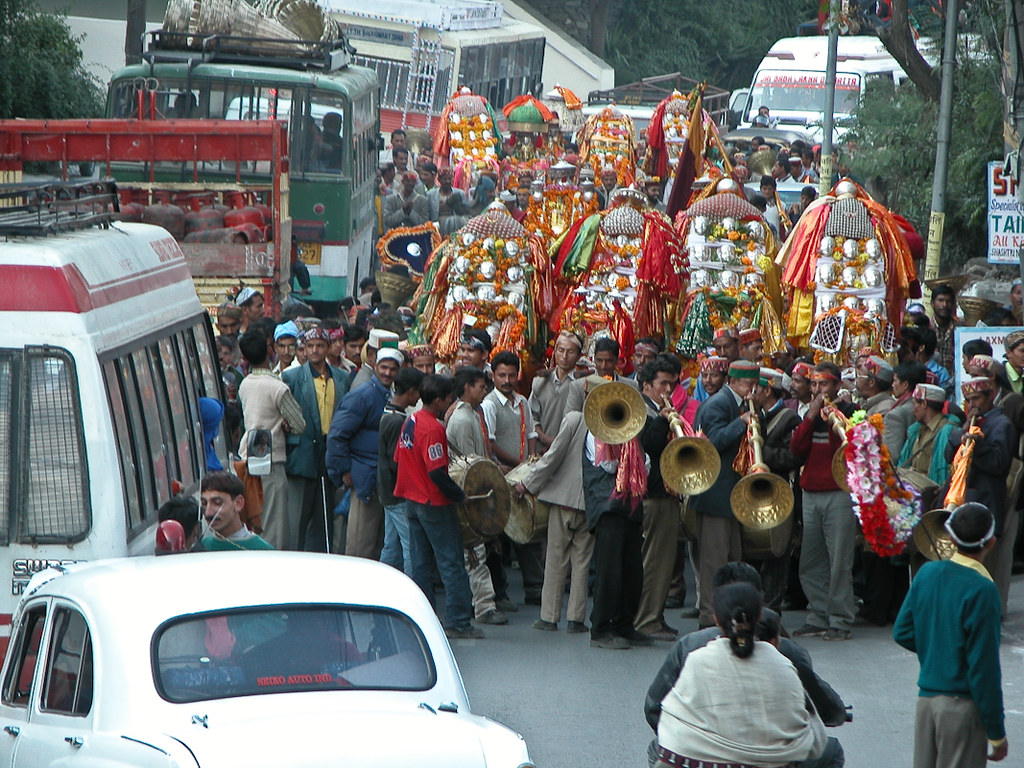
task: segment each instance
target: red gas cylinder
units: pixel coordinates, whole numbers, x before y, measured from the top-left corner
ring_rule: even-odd
[[[272,211],[269,205],[263,203],[257,202],[252,205],[259,210],[263,216],[264,222],[265,224],[269,224],[272,220]]]
[[[181,240],[185,235],[185,228],[184,224],[185,214],[181,207],[171,204],[159,203],[144,207],[142,215],[142,222],[157,225],[165,228],[177,240]]]
[[[202,230],[192,232],[185,236],[184,242],[189,243],[215,243],[246,244],[248,241],[245,233],[239,230],[230,228],[222,228],[218,229]]]
[[[224,224],[228,227],[235,227],[247,224],[260,228],[265,227],[265,221],[262,213],[259,209],[252,206],[247,206],[229,211],[224,214]]]
[[[139,223],[143,221],[144,206],[138,203],[122,203],[120,207],[120,212],[118,219],[123,221]]]
[[[184,214],[184,224],[186,236],[193,232],[224,228],[224,214],[217,210],[211,206],[207,206],[197,211],[190,211]]]
[[[251,223],[246,223],[235,226],[234,229],[244,234],[248,243],[261,243],[266,242],[264,228]]]

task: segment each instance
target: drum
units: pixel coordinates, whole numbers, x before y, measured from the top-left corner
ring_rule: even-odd
[[[546,533],[550,509],[548,504],[538,500],[530,493],[525,494],[517,499],[512,489],[515,485],[530,475],[534,461],[528,461],[517,466],[505,476],[511,495],[511,504],[509,518],[504,530],[511,540],[520,544],[526,544],[539,539]]]
[[[508,485],[500,469],[494,462],[480,456],[467,456],[450,459],[449,474],[468,496],[482,496],[494,491],[488,498],[465,501],[456,506],[462,532],[464,547],[470,547],[494,537],[503,531],[509,519],[511,496]]]

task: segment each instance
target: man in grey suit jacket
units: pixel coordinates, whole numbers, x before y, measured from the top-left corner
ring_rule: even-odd
[[[298,519],[298,550],[329,551],[332,521],[327,518],[334,507],[334,487],[327,477],[325,463],[326,436],[333,416],[349,388],[348,374],[325,361],[330,336],[325,329],[314,328],[305,332],[303,339],[308,361],[301,366],[284,371],[281,378],[289,387],[302,409],[307,428],[302,433],[287,435],[286,471],[289,481],[289,498],[294,519]],[[335,541],[335,552],[338,545],[345,546],[343,542]]]
[[[712,580],[714,572],[728,561],[742,560],[740,526],[731,510],[730,495],[740,477],[732,467],[751,417],[749,409],[743,407],[760,377],[760,366],[745,360],[736,360],[730,364],[727,385],[701,405],[697,412],[694,427],[702,430],[721,455],[721,470],[715,482],[709,490],[691,499],[697,515],[699,562],[699,584],[700,626],[705,627],[714,625],[712,593]]]

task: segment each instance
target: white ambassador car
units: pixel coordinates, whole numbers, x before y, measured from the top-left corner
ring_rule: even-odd
[[[228,552],[108,560],[39,573],[29,584],[15,614],[0,696],[0,767],[32,768],[85,765],[152,767],[373,766],[415,765],[419,768],[513,768],[532,765],[522,736],[472,712],[460,674],[442,629],[424,596],[406,576],[379,563],[336,556],[279,552]]]

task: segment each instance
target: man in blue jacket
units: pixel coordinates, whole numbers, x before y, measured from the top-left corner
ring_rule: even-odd
[[[349,379],[345,372],[328,364],[326,358],[329,341],[329,332],[318,327],[306,331],[303,336],[307,362],[301,366],[284,371],[281,378],[291,389],[302,410],[307,429],[300,433],[289,433],[286,438],[286,471],[289,481],[289,500],[292,506],[292,519],[298,519],[298,550],[329,551],[330,526],[327,516],[334,508],[334,488],[327,478],[325,463],[325,444],[332,417],[349,387]]]
[[[384,347],[377,351],[374,373],[370,380],[349,392],[334,415],[327,438],[326,466],[330,479],[339,489],[343,486],[351,491],[347,531],[344,554],[378,560],[383,542],[383,509],[376,492],[380,421],[390,396],[391,386],[402,362],[402,355],[397,348]]]

